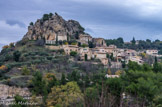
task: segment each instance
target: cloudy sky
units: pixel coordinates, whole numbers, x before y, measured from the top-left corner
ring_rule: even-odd
[[[60,15],[67,20],[72,19],[79,21],[82,26],[86,29],[86,31],[94,37],[101,37],[109,39],[112,38],[123,37],[125,41],[129,41],[134,37],[137,39],[149,39],[153,40],[158,39],[162,40],[162,0],[0,0],[0,46],[13,42],[20,40],[27,31],[28,26],[31,21],[35,22],[37,18],[41,18],[44,13],[48,13],[52,12],[53,13],[57,12]]]

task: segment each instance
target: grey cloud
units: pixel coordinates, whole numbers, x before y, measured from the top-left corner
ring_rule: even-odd
[[[25,24],[23,22],[15,20],[7,20],[6,23],[12,26],[17,24],[18,25],[21,27],[25,27]]]
[[[25,27],[25,28],[18,30],[20,29],[15,30],[7,29],[0,29],[0,37],[9,42],[10,38],[16,36],[18,39],[14,39],[15,41],[21,38],[22,38],[25,33],[26,33],[28,24],[32,21],[35,22],[37,18],[41,18],[44,13],[56,12],[62,16],[67,20],[69,19],[73,19],[79,21],[83,27],[85,27],[87,32],[91,34],[92,36],[97,37],[102,36],[100,37],[109,38],[116,38],[122,36],[126,41],[131,40],[133,36],[137,39],[145,39],[149,38],[154,39],[162,39],[155,35],[161,35],[162,33],[161,28],[162,30],[162,22],[160,18],[160,11],[159,13],[159,17],[157,17],[157,15],[158,14],[147,17],[140,15],[139,14],[139,10],[137,6],[131,7],[125,7],[122,5],[118,5],[90,2],[75,2],[71,0],[1,0],[0,3],[0,13],[4,15],[0,15],[0,20],[7,20],[7,24],[12,25],[10,26],[17,24],[21,27]]]

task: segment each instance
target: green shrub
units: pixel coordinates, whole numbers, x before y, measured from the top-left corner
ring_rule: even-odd
[[[52,60],[53,57],[52,56],[48,56],[47,59],[48,60]]]
[[[53,15],[53,13],[49,13],[49,17],[50,19]]]
[[[5,61],[9,61],[9,60],[13,59],[13,56],[9,54],[6,54],[5,57]]]
[[[77,54],[77,52],[75,51],[71,51],[70,54],[70,56],[76,56]]]
[[[0,66],[3,65],[3,62],[0,62]]]
[[[48,56],[50,55],[46,52],[39,52],[39,55],[42,56]]]
[[[44,14],[42,20],[43,18],[43,21],[49,20],[49,15],[48,14]]]
[[[82,44],[81,47],[88,47],[88,45],[86,44]]]
[[[32,64],[38,64],[42,62],[42,60],[38,59],[31,61]]]
[[[30,40],[27,38],[23,39],[22,40],[17,42],[16,45],[17,46],[22,46],[26,44],[28,44],[26,43]]]
[[[18,51],[15,51],[13,54],[14,59],[17,63],[18,62],[21,55],[22,54]]]
[[[33,22],[30,22],[30,25],[33,26],[34,25]]]
[[[22,74],[23,75],[29,75],[30,74],[30,70],[26,67],[28,66],[23,66],[22,70],[21,68]]]

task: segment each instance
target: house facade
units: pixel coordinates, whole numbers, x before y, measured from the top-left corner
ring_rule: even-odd
[[[87,60],[90,60],[92,56],[92,53],[90,49],[88,48],[90,47],[83,47],[85,48],[80,47],[78,53],[79,51],[79,55],[81,60],[85,60],[85,55],[87,55]]]
[[[71,54],[69,53],[73,51],[78,52],[78,46],[76,45],[63,45],[62,48],[63,48],[65,53],[69,55]]]
[[[79,37],[79,42],[82,44],[87,44],[88,46],[88,42],[92,41],[92,37],[88,34],[80,34]]]
[[[105,46],[106,47],[107,46],[105,40],[102,38],[93,38],[93,40],[92,40],[96,45],[97,46]]]
[[[151,55],[158,55],[158,50],[146,50],[146,54]]]

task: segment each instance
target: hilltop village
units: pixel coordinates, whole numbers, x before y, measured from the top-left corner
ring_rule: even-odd
[[[37,20],[35,23],[31,22],[28,27],[28,31],[20,41],[3,46],[3,47],[0,53],[0,106],[6,106],[6,103],[16,103],[11,107],[29,107],[20,105],[17,102],[29,102],[34,104],[39,107],[49,107],[53,106],[60,107],[144,107],[148,105],[151,107],[160,107],[161,99],[162,85],[161,81],[162,73],[162,41],[158,40],[152,41],[148,39],[146,41],[142,40],[133,40],[129,42],[124,42],[122,38],[113,39],[96,38],[85,32],[85,30],[76,20],[66,20],[56,13],[54,14],[50,13],[48,14],[44,14],[42,18]]]
[[[115,68],[113,67],[121,68],[122,66],[122,62],[125,62],[127,65],[129,61],[133,61],[138,63],[139,64],[144,64],[144,61],[142,57],[142,54],[144,54],[156,57],[161,57],[161,55],[158,55],[158,50],[152,50],[138,51],[131,49],[121,49],[116,47],[118,46],[112,45],[107,46],[104,39],[102,38],[92,38],[90,35],[86,34],[82,34],[79,36],[79,40],[77,40],[77,42],[72,43],[69,45],[66,39],[60,39],[57,41],[66,41],[61,45],[57,46],[53,46],[57,42],[54,40],[46,40],[46,48],[48,48],[52,50],[63,49],[64,51],[67,55],[71,55],[74,53],[78,54],[79,56],[79,60],[85,61],[89,60],[98,59],[102,62],[102,64],[106,66],[107,65],[110,67]],[[95,47],[93,48],[89,48],[89,43],[94,43]],[[111,59],[112,64],[109,63],[111,62],[107,59]]]
[[[45,47],[52,50],[56,50],[63,49],[66,54],[69,55],[75,56],[75,54],[79,56],[78,60],[83,61],[98,59],[102,62],[102,64],[108,67],[117,68],[121,68],[123,63],[124,64],[128,64],[129,61],[133,61],[139,63],[137,64],[142,64],[144,63],[146,58],[144,57],[147,55],[155,57],[161,57],[161,55],[158,55],[158,50],[156,49],[141,50],[137,51],[132,49],[123,48],[119,48],[113,44],[107,45],[104,38],[94,38],[90,35],[84,32],[84,28],[76,21],[72,20],[66,21],[60,16],[56,13],[54,14],[56,15],[50,14],[45,14],[42,19],[42,20],[38,19],[35,24],[35,25],[31,22],[30,26],[28,27],[28,31],[24,38],[28,38],[30,40],[39,40],[43,39],[45,43]],[[135,45],[139,45],[138,44],[139,41],[135,41]],[[132,43],[130,42],[125,42],[126,45]]]

